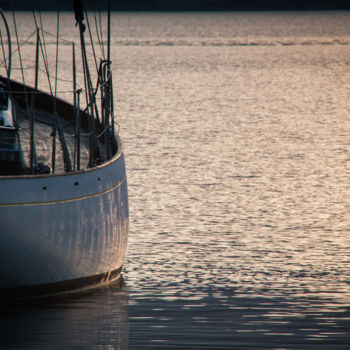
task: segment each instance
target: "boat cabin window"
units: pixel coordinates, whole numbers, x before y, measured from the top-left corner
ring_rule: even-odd
[[[4,87],[0,85],[0,110],[7,110],[8,106],[8,95]]]

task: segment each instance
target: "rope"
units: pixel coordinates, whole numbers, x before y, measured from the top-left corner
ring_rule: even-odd
[[[53,97],[53,93],[51,83],[51,76],[50,76],[48,63],[45,56],[42,43],[39,35],[39,43],[41,52],[44,60],[45,70],[47,76],[50,92]]]
[[[45,92],[39,91],[15,91],[3,90],[3,92],[8,93],[13,93],[17,95],[23,94],[27,94],[29,95],[34,94],[32,95],[39,94],[45,94]],[[57,91],[57,94],[72,93],[77,93],[81,91],[85,91],[84,89],[78,88],[75,90],[61,90]],[[93,93],[96,91],[94,90],[96,89],[92,88],[89,90]],[[101,100],[101,98],[97,96],[94,97],[98,100]]]
[[[36,16],[34,10],[32,10],[32,14],[33,16],[36,29],[36,32],[39,28],[37,23]]]
[[[58,51],[59,43],[59,29],[60,17],[60,13],[58,10],[57,19],[57,32],[56,49],[56,62],[55,79],[55,98],[57,95],[57,86],[58,78],[57,80],[58,66],[58,55],[59,49]]]
[[[28,42],[35,33],[36,35],[36,30],[34,30],[27,38],[20,46],[22,46]],[[18,49],[17,49],[13,51],[12,50],[12,55],[18,51]],[[1,61],[0,64],[1,65],[5,62],[3,61]]]
[[[96,14],[96,10],[94,10],[94,15],[96,31],[97,37],[100,47],[103,59],[105,59],[104,51],[103,48],[102,37],[100,38],[98,26],[97,21]]]
[[[34,12],[33,10],[33,14],[36,27],[39,32],[39,37],[38,35],[40,48],[44,62],[46,73],[48,80],[49,87],[51,95],[53,95],[53,94],[50,77],[49,67],[48,63],[47,56],[46,46],[44,33],[42,33],[42,35],[43,39],[41,40],[40,36],[40,32],[38,27],[36,17]],[[39,17],[41,25],[41,29],[43,32],[43,27],[42,20],[41,11],[39,11]],[[43,40],[43,44],[42,42]]]
[[[96,56],[95,50],[92,38],[92,34],[91,32],[90,25],[87,12],[85,10],[85,15],[88,27],[88,29],[90,40],[92,47],[94,59],[95,63],[96,71],[98,71],[98,66]]]
[[[81,46],[73,41],[63,38],[62,39],[60,36],[59,41],[64,43],[68,45],[69,44],[70,45],[73,43],[75,43],[78,48],[81,49]],[[35,30],[30,34],[29,34],[27,38],[20,44],[20,47],[24,46],[36,33],[36,30]],[[57,34],[54,34],[46,30],[41,30],[46,33],[45,34],[55,38],[56,40]],[[86,53],[91,56],[94,56],[94,53],[90,51],[86,50]],[[18,50],[17,48],[10,53],[15,54]],[[96,58],[103,59],[103,57],[96,54]],[[1,65],[4,63],[3,59],[0,63]]]
[[[102,132],[99,134],[95,136],[98,138],[99,138],[104,135],[107,130],[109,127],[109,125],[106,125],[106,126]]]
[[[16,34],[17,49],[13,51],[9,49],[10,55],[14,52],[18,51],[19,63],[14,69],[20,69],[22,74],[23,86],[19,92],[14,91],[14,95],[18,95],[18,101],[13,99],[14,104],[16,104],[24,129],[20,128],[23,140],[32,142],[34,133],[33,122],[42,124],[41,128],[44,134],[39,137],[44,141],[53,139],[55,130],[51,133],[51,128],[55,128],[57,115],[55,106],[53,112],[47,115],[41,114],[38,110],[36,115],[24,110],[18,106],[20,94],[24,94],[29,97],[37,96],[44,93],[37,90],[37,84],[39,73],[44,72],[47,77],[47,84],[44,80],[45,91],[49,88],[52,98],[54,102],[58,94],[75,94],[83,90],[89,97],[86,102],[79,106],[79,116],[85,118],[90,127],[84,129],[83,134],[74,129],[74,122],[66,125],[59,126],[59,131],[61,146],[68,146],[63,137],[67,137],[70,145],[73,140],[80,136],[90,143],[89,166],[93,166],[99,161],[97,149],[97,142],[103,142],[105,146],[105,156],[108,157],[109,151],[108,147],[113,147],[113,145],[109,145],[109,136],[111,132],[114,134],[109,123],[109,119],[112,113],[109,103],[104,102],[105,97],[104,93],[109,96],[111,77],[111,71],[103,69],[103,80],[99,70],[96,52],[96,35],[101,49],[102,58],[105,58],[105,47],[103,39],[103,20],[100,12],[94,14],[95,18],[96,33],[93,33],[93,29],[90,25],[88,15],[85,11],[92,53],[86,50],[84,42],[83,29],[80,22],[81,41],[81,45],[77,45],[82,51],[82,61],[77,63],[83,67],[85,89],[82,89],[79,83],[73,86],[73,89],[59,91],[59,81],[72,83],[72,79],[63,79],[58,77],[63,72],[59,71],[59,59],[62,60],[59,46],[68,44],[71,45],[74,41],[65,39],[60,37],[60,15],[59,10],[57,16],[57,30],[55,34],[45,30],[43,22],[42,13],[39,11],[32,12],[36,29],[21,44],[17,26],[15,15],[13,11],[13,21]],[[36,62],[35,66],[24,66],[25,62],[22,59],[22,52],[21,47],[30,41],[29,45],[35,44],[35,40],[32,39],[36,33]],[[32,91],[25,91],[26,83],[26,79],[24,70],[35,70],[35,89],[29,89]],[[91,78],[95,79],[95,74],[90,78],[88,63],[92,63],[92,59],[88,55],[93,55],[96,69],[97,87],[93,88]],[[4,59],[0,64],[0,69],[3,64],[7,69],[9,65],[9,56],[5,56],[6,44],[0,29],[0,37]],[[68,166],[70,161],[70,154],[68,148],[66,150],[62,149],[64,154],[63,159],[66,171],[70,171],[72,166]],[[55,37],[56,51],[55,63],[48,54],[53,48],[53,41],[52,37]],[[31,143],[31,159],[30,164],[36,165],[34,146]],[[25,126],[27,118],[31,120],[30,128]],[[96,134],[95,124],[96,120],[100,125]],[[101,97],[96,96],[99,89],[106,91],[101,91]],[[0,141],[5,142],[6,138],[1,134]],[[106,63],[106,59],[101,59],[102,66]],[[41,55],[43,60],[39,62],[39,55]],[[100,121],[99,114],[101,112],[101,117],[104,121]],[[73,155],[79,157],[75,150]],[[63,119],[59,118],[63,125],[64,123]],[[9,37],[9,46],[12,41]],[[19,73],[15,73],[18,79]],[[86,115],[80,113],[85,111]],[[32,54],[27,57],[32,58]],[[72,76],[66,74],[68,78]],[[103,100],[101,104],[98,100]],[[51,81],[55,78],[55,82]],[[10,90],[9,86],[6,90]]]
[[[46,47],[45,34],[42,21],[41,11],[39,10],[40,27],[42,35],[42,38],[44,50],[43,49],[42,53],[44,52],[43,56],[44,58],[44,62],[48,62],[47,53]]]
[[[72,80],[69,80],[61,78],[51,75],[49,76],[53,79],[58,79],[56,80],[68,83],[72,83]],[[26,67],[22,67],[24,68],[18,67],[12,67],[12,69],[17,70],[22,70],[20,69],[26,70],[31,69],[35,69],[35,66],[28,66]],[[46,70],[40,67],[38,69],[43,72],[44,72],[45,74]],[[81,88],[81,87],[78,83],[79,89]],[[0,64],[0,67],[4,67],[5,66],[1,66]],[[70,92],[74,92],[74,89],[73,91]],[[66,91],[68,90],[63,90]],[[19,91],[18,93],[20,93]],[[59,91],[58,92],[59,94]]]
[[[103,55],[104,59],[106,59],[105,56],[105,51],[103,39],[102,21],[101,13],[100,8],[98,12],[99,16],[99,22],[100,32],[101,40]]]
[[[2,50],[4,59],[5,66],[6,72],[8,69],[6,55],[4,45],[2,33],[2,32],[0,27],[0,37]]]
[[[7,70],[7,76],[9,80],[10,78],[11,71],[12,57],[11,40],[9,28],[8,23],[4,14],[1,8],[0,9],[0,14],[4,22],[6,29],[8,40],[8,68],[7,65],[6,60],[6,56],[4,53],[5,66],[6,64]],[[1,36],[1,40],[3,48],[3,52],[4,50],[4,46],[2,38],[2,34]]]
[[[20,63],[21,67],[20,67],[22,74],[22,78],[24,86],[25,86],[25,82],[24,69],[22,59],[20,48],[19,36],[18,35],[17,26],[14,11],[12,11],[13,17],[14,26],[15,30],[17,44],[17,48],[18,50]]]
[[[81,45],[75,42],[64,38],[60,38],[60,42],[63,42],[67,44],[65,45],[71,45],[73,42],[81,51]],[[91,56],[93,56],[100,59],[104,59],[103,58],[102,56],[98,56],[95,52],[93,52],[86,50],[86,53]],[[52,37],[56,38],[56,34],[54,34],[45,30],[45,34],[46,34]]]
[[[40,140],[51,140],[52,138],[52,136],[50,135],[46,137],[41,135],[40,136]],[[79,136],[88,138],[87,137],[91,136],[91,132],[87,133],[81,133]],[[76,134],[69,134],[65,133],[65,137],[74,138],[76,137]],[[21,140],[29,140],[32,139],[28,136],[21,135]],[[41,123],[47,125],[48,127],[52,127],[52,125],[50,124],[44,123],[36,119],[35,120],[36,123]],[[3,139],[8,139],[9,137],[4,136],[0,136],[0,140]],[[18,130],[23,131],[30,130],[27,128],[21,128]]]

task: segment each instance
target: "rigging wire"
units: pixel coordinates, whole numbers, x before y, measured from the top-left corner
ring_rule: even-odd
[[[7,60],[5,50],[3,39],[2,32],[1,28],[0,27],[0,36],[2,51],[4,59],[5,66],[6,72],[8,69]]]
[[[59,54],[60,44],[71,43],[75,42],[60,37],[60,15],[59,10],[57,16],[57,31],[55,35],[45,30],[41,11],[32,11],[34,22],[36,29],[28,37],[25,41],[21,43],[19,35],[14,11],[12,11],[13,16],[13,20],[16,36],[17,49],[13,51],[9,48],[9,56],[5,56],[6,48],[6,42],[0,29],[0,37],[4,59],[0,64],[0,68],[3,65],[10,72],[9,66],[11,65],[9,59],[14,52],[18,51],[19,67],[13,69],[21,69],[23,84],[23,90],[26,90],[26,79],[24,70],[31,69],[35,69],[35,90],[27,91],[19,91],[16,93],[32,96],[32,106],[34,106],[34,94],[37,96],[43,92],[37,90],[39,71],[45,72],[47,77],[47,82],[44,82],[45,88],[49,87],[51,96],[56,98],[58,93],[76,93],[84,90],[89,96],[86,106],[82,106],[81,111],[90,115],[91,119],[88,133],[82,133],[81,136],[87,136],[94,143],[90,147],[90,157],[89,161],[90,167],[101,161],[97,145],[95,139],[99,139],[109,133],[110,124],[103,125],[99,119],[99,114],[100,108],[106,113],[110,113],[109,108],[104,106],[104,101],[99,108],[96,99],[102,99],[96,96],[98,88],[105,88],[109,86],[111,78],[111,72],[107,70],[103,80],[99,72],[96,52],[94,44],[97,34],[102,56],[105,62],[106,45],[103,40],[103,32],[102,28],[103,22],[100,10],[97,17],[95,11],[95,19],[96,33],[92,32],[86,11],[85,11],[89,33],[92,52],[87,51],[85,45],[77,46],[84,50],[83,59],[81,63],[83,67],[87,85],[84,89],[74,87],[73,90],[58,90],[59,81],[71,82],[71,80],[59,78],[59,57],[61,60],[61,54]],[[21,49],[34,35],[36,33],[36,62],[35,67],[31,66],[24,67],[25,62],[22,59],[22,53],[27,51]],[[88,55],[93,55],[97,74],[97,85],[96,90],[92,85],[87,59]],[[37,160],[35,148],[35,143],[31,147],[31,159],[30,161],[32,172],[36,171],[37,165]],[[56,56],[55,67],[53,67],[53,61],[48,54],[53,44],[53,40],[46,38],[55,36],[56,48]],[[64,167],[66,171],[71,171],[70,166],[67,165],[67,161],[70,161],[68,151],[62,150],[64,154]],[[25,113],[31,118],[31,124],[35,121],[41,123],[40,119],[34,118],[34,108],[31,113]],[[31,133],[30,140],[32,144],[34,140],[34,128],[31,127]],[[67,130],[69,134],[64,135],[75,138],[76,134],[71,135],[68,128]],[[39,62],[40,52],[44,62]],[[11,42],[9,37],[8,44],[10,48]],[[55,111],[53,115],[53,118],[57,117]],[[61,130],[69,125],[63,125]],[[32,59],[32,54],[27,56]],[[20,73],[16,73],[17,78]],[[53,127],[48,122],[47,125]],[[102,144],[107,144],[102,140]],[[97,125],[101,125],[100,129]],[[54,84],[52,79],[55,79]]]
[[[57,87],[58,81],[57,77],[58,73],[58,59],[59,53],[58,55],[59,49],[58,51],[59,45],[59,38],[60,20],[60,13],[58,10],[57,17],[57,32],[56,49],[56,60],[55,77],[55,98],[57,95]]]
[[[85,15],[87,23],[89,35],[92,48],[93,52],[94,59],[95,63],[96,71],[98,71],[98,66],[96,56],[97,56],[95,52],[94,43],[93,44],[92,34],[90,26],[90,24],[86,10],[85,11]]]
[[[59,33],[54,34],[46,30],[43,25],[41,14],[41,11],[39,14],[39,19],[38,21],[37,16],[34,11],[32,13],[35,25],[37,29],[28,35],[26,39],[20,42],[17,28],[16,20],[13,12],[14,19],[14,23],[16,34],[17,44],[17,48],[12,51],[12,55],[17,52],[19,57],[20,63],[20,67],[12,67],[13,69],[22,71],[22,79],[23,81],[24,70],[33,69],[36,67],[34,66],[24,66],[22,58],[21,49],[34,35],[39,29],[44,34],[40,35],[44,38],[42,40],[40,37],[40,45],[42,56],[44,59],[44,69],[39,65],[38,69],[43,72],[48,76],[48,81],[50,86],[50,90],[53,91],[51,83],[51,79],[53,79],[64,82],[72,82],[72,80],[64,79],[58,77],[58,73],[56,71],[54,76],[50,71],[47,56],[48,58],[46,46],[47,39],[46,41],[45,35],[51,36],[56,38],[56,43],[66,43],[71,44],[75,41],[68,40],[59,36]],[[57,93],[62,93],[75,92],[72,90],[63,90],[59,91],[56,89]],[[94,48],[93,53],[86,51],[89,54],[98,57]],[[91,87],[90,90],[96,94],[96,88]],[[100,82],[99,86],[102,86],[108,82]],[[4,61],[0,62],[0,67],[3,67]],[[81,90],[86,91],[78,84],[77,84]],[[77,47],[81,48],[80,44],[76,44]],[[57,27],[59,28],[59,21],[58,19]],[[92,39],[92,32],[90,29],[91,37]],[[56,58],[56,62],[58,62],[58,58]],[[39,21],[40,19],[40,28],[39,25]],[[91,41],[91,42],[93,46],[93,41]],[[102,54],[104,52],[101,50]],[[97,62],[95,60],[95,65]],[[24,82],[25,84],[25,77]]]
[[[105,51],[103,38],[102,21],[101,12],[100,7],[98,11],[99,17],[99,23],[100,33],[102,47],[104,60],[105,59],[106,59],[105,55]]]
[[[20,67],[22,75],[22,79],[24,87],[24,90],[26,85],[25,83],[25,79],[23,63],[22,58],[20,47],[19,37],[17,27],[16,19],[15,15],[14,10],[12,10],[13,20],[16,37],[17,46],[18,56],[19,54],[20,66],[22,67]],[[27,99],[26,97],[26,102],[28,106],[28,103]]]
[[[43,59],[44,59],[45,72],[47,77],[50,91],[50,92],[53,97],[53,92],[51,82],[51,78],[50,80],[51,74],[50,76],[49,70],[48,63],[45,57],[45,55],[42,42],[39,34],[39,44]]]
[[[34,70],[35,68],[35,66],[27,66],[25,67],[12,67],[12,70],[22,70],[20,69],[27,70]],[[65,79],[57,77],[57,80],[62,82],[71,83],[72,83],[72,80]],[[75,91],[69,90],[60,90],[62,91],[57,91],[57,93],[73,92]],[[42,69],[39,65],[38,69],[44,73],[46,73],[46,71],[43,67]],[[56,79],[56,76],[52,75],[49,76],[53,79]],[[79,83],[77,83],[79,89],[83,89]],[[0,67],[4,68],[5,66],[0,65]],[[18,93],[20,93],[19,91]]]
[[[30,39],[35,35],[37,30],[35,29],[34,31],[29,34],[25,40],[21,43],[20,44],[20,48],[27,44]],[[60,37],[58,41],[63,42],[70,45],[73,43],[80,49],[81,49],[81,46],[73,41]],[[46,30],[41,30],[46,33],[45,34],[55,38],[56,39],[57,34],[54,34]],[[18,48],[12,50],[11,53],[13,55],[18,52]],[[92,56],[94,56],[94,53],[90,51],[86,50],[86,53]],[[0,66],[2,66],[4,64],[4,60],[1,60],[0,62]],[[95,56],[98,58],[102,59],[102,57],[101,57],[96,54]]]
[[[35,25],[36,30],[36,32],[39,28],[36,17],[34,10],[32,10],[32,13]]]
[[[96,9],[94,9],[94,14],[95,26],[96,30],[97,38],[101,51],[103,59],[105,59],[104,49],[102,41],[102,32],[101,34],[101,38],[100,35],[99,30],[97,22],[96,11]]]
[[[27,37],[28,38],[24,40],[24,43],[23,41],[21,45],[20,43],[20,47],[21,47],[25,44],[36,34],[36,30],[35,30]],[[18,50],[19,49],[16,49],[10,53],[13,54],[11,55],[15,54]],[[5,60],[0,61],[0,65],[1,65],[5,62],[4,61]],[[12,66],[11,67],[12,69]]]
[[[42,32],[42,41],[40,35],[40,31],[38,27],[37,28],[39,35],[38,34],[39,40],[40,49],[44,62],[44,64],[48,81],[49,86],[51,95],[53,96],[53,92],[51,82],[49,68],[47,57],[46,46],[45,41],[45,37]],[[39,17],[41,25],[41,29],[43,28],[42,21],[41,13],[39,10]],[[37,25],[37,23],[34,12],[33,13],[34,17],[36,25]]]
[[[41,29],[42,41],[43,43],[45,56],[44,58],[47,62],[47,54],[46,45],[45,34],[43,30],[44,27],[43,26],[41,11],[39,10],[40,29]]]
[[[6,54],[4,53],[4,58],[5,64],[7,71],[7,78],[10,79],[11,70],[12,58],[11,40],[9,28],[8,23],[4,14],[1,8],[0,9],[0,14],[2,18],[5,25],[8,39],[8,64],[7,66],[6,58]],[[0,30],[2,46],[3,52],[4,52],[4,46],[2,37],[1,30]]]

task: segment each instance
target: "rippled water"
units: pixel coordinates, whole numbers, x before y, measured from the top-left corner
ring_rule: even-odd
[[[113,56],[117,113],[126,154],[130,205],[130,232],[123,287],[113,286],[52,301],[6,308],[2,313],[0,325],[4,348],[161,349],[347,349],[350,339],[350,191],[350,120],[349,106],[350,78],[350,13],[313,13],[166,14],[114,14]],[[71,49],[67,44],[65,60],[70,57]],[[69,71],[63,71],[62,77],[69,79]],[[69,83],[63,83],[62,89],[70,89]],[[71,19],[67,14],[62,17],[68,23]],[[21,14],[23,24],[29,15]],[[68,24],[63,30],[69,35]]]

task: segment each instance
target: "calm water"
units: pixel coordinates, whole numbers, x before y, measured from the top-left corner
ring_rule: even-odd
[[[130,232],[123,287],[114,286],[54,300],[3,308],[0,318],[0,348],[21,349],[206,349],[348,349],[350,341],[350,45],[350,13],[126,14],[113,15],[113,56],[117,114],[126,154],[130,201]],[[71,90],[71,70],[61,68],[60,90]],[[30,15],[20,14],[17,19],[23,38],[31,34],[26,25],[32,20]],[[72,38],[73,19],[66,13],[62,16],[64,37]],[[55,15],[46,14],[44,24],[55,33]],[[55,39],[47,36],[49,57],[55,57]],[[70,61],[71,48],[67,43],[60,61]]]

